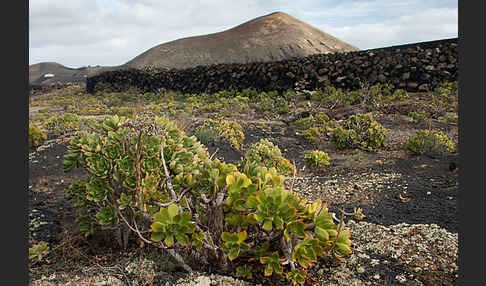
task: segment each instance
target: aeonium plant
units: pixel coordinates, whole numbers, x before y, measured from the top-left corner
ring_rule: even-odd
[[[89,173],[87,179],[74,181],[67,192],[68,198],[73,199],[77,208],[77,219],[80,229],[88,235],[101,229],[115,231],[121,245],[126,248],[129,235],[135,235],[148,244],[164,249],[171,255],[188,271],[193,270],[180,250],[186,248],[195,250],[186,255],[196,255],[203,265],[215,265],[223,272],[235,272],[240,277],[251,280],[253,271],[263,271],[264,276],[283,275],[293,284],[301,284],[305,281],[308,269],[317,264],[319,258],[342,260],[351,253],[350,233],[342,217],[337,224],[335,215],[328,210],[327,204],[320,201],[309,202],[284,186],[285,176],[278,172],[277,167],[269,167],[259,164],[245,164],[239,169],[234,165],[211,159],[206,148],[193,136],[188,136],[171,121],[165,118],[139,116],[131,120],[121,117],[114,116],[106,118],[100,130],[90,133],[81,133],[71,140],[63,162],[65,172],[81,166]]]

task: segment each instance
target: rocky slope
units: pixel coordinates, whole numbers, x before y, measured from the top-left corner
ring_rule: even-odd
[[[161,44],[150,49],[128,62],[124,66],[134,68],[139,68],[147,65],[164,68],[187,68],[199,65],[206,65],[224,63],[242,63],[266,61],[275,61],[287,59],[294,57],[303,57],[314,54],[355,51],[359,49],[283,12],[277,12],[257,18],[225,31],[211,34],[185,38]]]

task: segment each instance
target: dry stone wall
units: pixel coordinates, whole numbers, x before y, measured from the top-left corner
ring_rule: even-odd
[[[86,84],[87,92],[92,93],[101,90],[123,91],[131,87],[135,87],[144,92],[153,92],[161,89],[179,91],[183,93],[211,93],[223,90],[233,90],[254,89],[260,91],[283,91],[296,88],[296,84],[307,90],[315,90],[327,84],[347,90],[359,88],[361,84],[391,83],[396,87],[412,91],[432,89],[438,86],[443,81],[458,81],[458,38],[419,43],[353,52],[329,54],[321,54],[275,62],[263,62],[243,64],[220,64],[208,66],[199,66],[182,70],[140,69],[124,69],[113,71],[108,71],[88,78]]]

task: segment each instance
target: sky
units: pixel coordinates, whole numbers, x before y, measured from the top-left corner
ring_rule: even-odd
[[[44,62],[56,62],[71,68],[87,66],[115,66],[123,64],[156,45],[182,38],[224,31],[255,18],[278,11],[286,13],[350,44],[362,50],[411,43],[444,39],[458,37],[458,1],[442,0],[363,0],[359,1],[345,0],[260,0],[238,1],[219,0],[183,1],[140,0],[29,0],[29,65]]]

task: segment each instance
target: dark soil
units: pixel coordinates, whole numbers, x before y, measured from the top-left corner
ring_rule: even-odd
[[[354,203],[332,205],[331,208],[339,209],[343,208],[348,211],[352,211],[354,207],[361,207],[366,215],[365,221],[383,225],[392,225],[404,222],[410,224],[436,224],[446,229],[451,232],[458,232],[459,228],[459,211],[457,203],[458,189],[458,181],[457,174],[449,169],[451,163],[458,165],[458,154],[447,156],[443,156],[439,158],[432,158],[425,156],[417,156],[406,160],[402,159],[398,160],[394,165],[388,167],[378,168],[384,171],[391,171],[401,173],[405,179],[400,184],[405,182],[408,186],[406,198],[411,199],[406,203],[402,202],[398,193],[392,192],[395,188],[392,182],[389,184],[392,191],[385,193],[376,193],[374,198],[376,203],[364,205]]]

